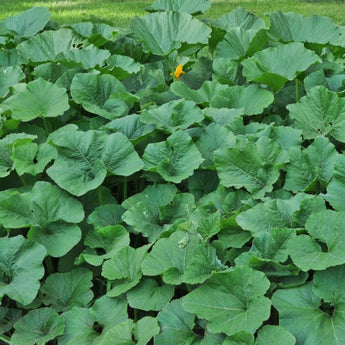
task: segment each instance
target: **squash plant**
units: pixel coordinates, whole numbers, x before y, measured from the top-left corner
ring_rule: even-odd
[[[138,344],[173,345],[339,345],[345,343],[345,169],[344,30],[328,18],[277,12],[269,14],[269,25],[242,7],[215,20],[197,18],[211,6],[210,0],[186,1],[158,0],[148,8],[149,14],[133,20],[127,29],[119,29],[102,22],[85,22],[61,26],[51,20],[47,8],[37,7],[0,21],[0,343],[15,345],[123,345]]]

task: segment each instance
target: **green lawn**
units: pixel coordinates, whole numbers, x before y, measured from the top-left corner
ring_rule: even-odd
[[[53,16],[52,19],[61,24],[78,22],[91,16],[110,21],[116,26],[126,26],[134,16],[140,16],[145,14],[145,8],[150,5],[154,1],[142,0],[43,0],[39,1],[35,0],[1,0],[0,13],[0,20],[10,15],[17,14],[25,10],[34,6],[44,6],[49,8]],[[212,8],[204,15],[207,17],[215,18],[240,6],[252,11],[258,15],[263,17],[265,13],[275,11],[280,9],[284,12],[292,11],[306,15],[317,14],[327,16],[331,18],[339,24],[345,25],[345,5],[344,1],[325,1],[283,0],[213,0]]]

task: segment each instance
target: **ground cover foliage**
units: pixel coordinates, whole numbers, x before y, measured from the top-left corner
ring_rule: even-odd
[[[0,340],[11,345],[55,344],[62,345],[194,344],[205,345],[339,345],[345,343],[345,172],[344,29],[325,17],[303,17],[297,14],[276,12],[269,15],[270,24],[241,8],[214,20],[197,20],[194,15],[207,10],[210,0],[182,1],[157,0],[144,17],[133,19],[128,29],[117,29],[103,23],[85,22],[61,27],[51,21],[47,8],[35,8],[0,22],[0,111],[1,115],[0,164]]]

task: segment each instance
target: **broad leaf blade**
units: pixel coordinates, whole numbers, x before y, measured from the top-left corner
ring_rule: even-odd
[[[328,43],[335,44],[339,43],[339,36],[341,33],[341,29],[329,18],[315,15],[307,17],[305,17],[296,13],[283,13],[280,11],[269,14],[271,25],[270,24],[269,34],[276,40],[281,40],[287,42],[295,41],[296,42],[305,42],[321,44],[326,44]]]
[[[323,86],[312,88],[298,103],[288,105],[287,108],[290,116],[295,122],[295,126],[303,131],[303,135],[305,139],[313,139],[320,135],[333,137],[341,142],[345,142],[344,127],[345,129],[345,101],[343,98],[339,98],[337,94],[328,90]]]
[[[203,13],[208,10],[211,5],[211,0],[198,0],[191,2],[187,2],[183,0],[157,0],[149,7],[146,10],[154,12],[155,11],[174,11],[183,12],[191,14],[195,14],[200,12]]]
[[[313,64],[317,62],[321,62],[320,58],[313,52],[305,48],[303,44],[299,43],[292,43],[284,45],[280,45],[276,47],[271,47],[256,53],[250,58],[242,62],[243,66],[243,74],[248,80],[266,84],[270,86],[275,91],[279,90],[287,81],[292,80],[301,72],[303,72]],[[280,60],[279,64],[275,63]]]
[[[43,293],[44,297],[43,301],[45,305],[50,306],[57,312],[63,312],[71,309],[76,306],[81,307],[86,307],[93,297],[93,292],[91,291],[92,283],[92,272],[82,268],[80,269],[76,269],[70,272],[62,273],[56,273],[49,275],[42,286],[41,291]]]
[[[269,287],[269,282],[263,273],[244,267],[240,267],[231,271],[214,273],[208,281],[185,296],[182,303],[184,308],[188,311],[194,313],[199,317],[209,320],[208,329],[214,333],[222,332],[228,335],[232,335],[243,330],[252,333],[269,317],[270,311],[270,300],[263,296]]]
[[[8,30],[15,33],[17,35],[23,37],[29,37],[33,36],[43,29],[46,25],[51,17],[51,15],[46,7],[33,7],[17,15],[6,18],[3,22],[4,27]]]
[[[14,324],[15,331],[11,338],[11,342],[14,344],[36,345],[45,345],[50,341],[63,334],[65,327],[65,321],[53,308],[39,308],[38,309],[30,310],[25,316]]]
[[[46,254],[45,248],[41,245],[25,238],[20,235],[15,237],[0,238],[0,293],[1,297],[5,294],[14,300],[24,305],[26,305],[32,302],[36,296],[40,287],[40,283],[39,280],[44,276],[44,268],[42,262]]]
[[[131,27],[137,40],[143,43],[144,51],[151,52],[156,55],[166,55],[174,49],[179,49],[183,41],[189,44],[206,44],[212,30],[207,26],[187,13],[173,12],[156,12],[141,18],[137,17],[134,18],[131,23]]]
[[[12,118],[26,122],[39,117],[44,118],[51,117],[55,117],[65,114],[63,113],[69,109],[68,97],[66,91],[66,89],[57,87],[57,86],[40,78],[28,83],[24,91],[18,94],[10,101],[9,108],[12,112]]]
[[[296,265],[304,271],[312,270],[323,270],[329,267],[339,265],[345,263],[345,257],[344,253],[345,247],[343,220],[344,212],[337,212],[329,210],[325,210],[311,215],[308,219],[305,226],[309,235],[300,235],[291,239],[288,245],[289,254]],[[322,245],[327,248],[321,248],[321,243]]]

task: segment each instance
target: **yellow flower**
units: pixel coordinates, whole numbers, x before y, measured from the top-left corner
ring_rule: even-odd
[[[185,74],[185,72],[183,70],[183,65],[181,64],[179,64],[176,68],[174,72],[174,75],[177,80],[178,80],[181,75]],[[172,74],[173,73],[169,74],[172,75]]]

